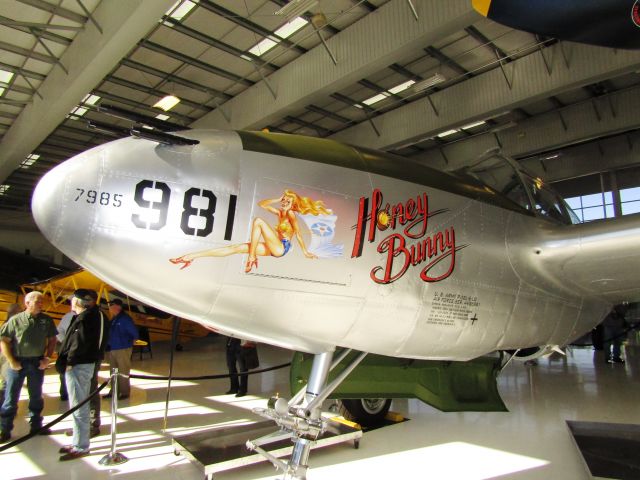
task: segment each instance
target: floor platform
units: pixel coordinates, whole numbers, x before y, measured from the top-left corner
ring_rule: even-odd
[[[215,473],[266,461],[265,457],[247,448],[245,443],[249,440],[255,440],[261,437],[278,432],[279,428],[270,420],[260,422],[224,428],[214,428],[174,437],[172,441],[176,455],[183,454],[202,469],[207,479],[212,480]],[[354,447],[358,448],[362,433],[361,429],[352,427],[336,420],[328,419],[327,424],[327,429],[313,445],[312,450],[322,447],[353,441]],[[272,455],[279,458],[290,454],[293,448],[293,444],[290,438],[283,438],[262,447]]]
[[[571,349],[566,356],[554,355],[541,359],[537,366],[527,366],[520,362],[511,362],[498,377],[498,386],[509,412],[442,413],[414,399],[394,399],[391,409],[412,420],[365,432],[359,448],[355,450],[349,443],[316,449],[310,456],[309,480],[329,480],[364,477],[370,480],[425,478],[432,480],[592,480],[566,422],[640,424],[640,347],[627,347],[625,352],[626,364],[606,364],[602,352],[586,348]],[[5,480],[56,480],[61,478],[103,480],[203,480],[203,469],[183,455],[174,455],[173,438],[213,428],[221,429],[264,421],[253,409],[266,407],[268,399],[278,393],[285,397],[289,388],[289,370],[285,368],[249,377],[249,394],[240,398],[225,393],[230,387],[227,379],[199,381],[173,380],[169,395],[164,381],[133,379],[130,398],[119,403],[117,449],[130,460],[118,466],[102,466],[99,462],[110,450],[110,402],[102,401],[103,425],[99,436],[91,439],[91,455],[69,462],[59,462],[58,449],[71,441],[64,433],[71,427],[71,419],[67,418],[55,426],[51,436],[37,436],[18,446],[0,453],[0,479]],[[212,336],[185,343],[183,351],[175,352],[174,375],[185,377],[226,372],[225,338]],[[164,376],[168,373],[170,352],[167,342],[156,342],[153,358],[133,356],[132,373]],[[215,480],[272,480],[282,477],[268,461],[216,473]],[[51,367],[45,373],[45,420],[49,422],[67,410],[68,404],[59,398],[59,376]],[[291,360],[291,351],[260,344],[260,364],[266,367],[283,364]],[[13,434],[17,438],[29,432],[29,425],[26,420],[28,398],[24,389]],[[105,362],[100,373],[101,380],[108,378],[108,366]],[[169,409],[165,423],[165,403],[168,399]]]
[[[567,425],[582,456],[592,476],[598,478],[630,480],[635,479],[640,479],[640,425],[635,425],[612,423],[567,421]]]

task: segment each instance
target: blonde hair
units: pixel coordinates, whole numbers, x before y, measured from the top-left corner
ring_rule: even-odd
[[[284,196],[292,198],[292,210],[304,215],[309,214],[318,215],[322,214],[327,215],[331,215],[332,211],[326,208],[322,200],[314,201],[307,197],[303,197],[291,190],[287,189],[284,192]]]

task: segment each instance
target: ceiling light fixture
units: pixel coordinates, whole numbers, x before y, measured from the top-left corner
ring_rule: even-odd
[[[40,158],[40,154],[29,154],[22,163],[21,162],[20,168],[26,169],[30,167],[32,165]]]
[[[486,124],[486,122],[484,121],[479,121],[461,127],[462,130],[470,129],[476,127]]]
[[[10,185],[4,184],[2,185],[0,185],[0,196],[6,194],[10,187]]]
[[[437,137],[442,138],[459,132],[459,130],[457,129],[452,129],[443,132],[437,135]]]
[[[318,4],[318,0],[292,0],[280,9],[274,13],[278,15],[286,17],[289,20],[300,16]]]
[[[361,102],[367,105],[371,105],[380,101],[388,97],[389,96],[385,91],[381,93],[367,99],[366,99]]]
[[[159,108],[165,111],[168,111],[178,104],[181,100],[179,98],[173,95],[167,95],[153,105],[154,108]]]
[[[432,87],[447,80],[445,76],[437,72],[436,74],[426,79],[416,83],[413,86],[413,90],[416,92],[420,92],[427,89]]]
[[[398,93],[407,89],[416,83],[414,80],[409,80],[405,82],[389,89],[388,91],[392,94],[398,94]]]

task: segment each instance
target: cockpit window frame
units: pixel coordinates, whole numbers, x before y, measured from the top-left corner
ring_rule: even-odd
[[[505,191],[506,187],[497,192],[537,217],[560,224],[567,225],[576,224],[577,217],[568,206],[562,197],[539,178],[527,171],[513,159],[500,153],[497,149],[490,149],[469,165],[455,171],[455,173],[470,176],[486,184],[481,175],[473,170],[492,159],[498,159],[512,168],[514,173],[513,180],[506,185],[514,185],[509,191]],[[538,203],[535,192],[534,187],[539,190],[544,191],[552,195],[557,201],[561,211],[557,212],[561,218],[545,213],[543,209],[538,207]],[[508,194],[519,185],[526,195],[527,204],[523,205]],[[496,188],[491,185],[487,185],[491,188]]]

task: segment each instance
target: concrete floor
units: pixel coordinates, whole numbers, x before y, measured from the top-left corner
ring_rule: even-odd
[[[349,443],[325,448],[311,453],[309,480],[358,478],[377,479],[399,478],[458,479],[552,479],[573,480],[591,478],[566,426],[565,420],[628,423],[640,424],[640,411],[637,400],[640,396],[640,348],[627,347],[627,365],[606,365],[600,353],[588,348],[573,349],[566,358],[557,356],[541,359],[537,367],[512,362],[499,377],[499,388],[509,413],[442,413],[416,400],[396,400],[391,407],[411,420],[365,433],[357,450]],[[53,436],[35,438],[0,454],[0,479],[56,479],[99,480],[111,478],[143,480],[188,480],[204,478],[203,471],[182,456],[175,456],[169,437],[162,431],[167,382],[134,379],[131,399],[120,403],[118,423],[118,450],[130,459],[127,463],[112,467],[102,467],[98,461],[110,451],[109,402],[103,401],[103,434],[93,439],[90,456],[69,462],[58,462],[58,448],[69,441],[63,433],[71,424],[66,420],[55,426]],[[211,380],[198,382],[176,381],[172,383],[167,434],[184,434],[204,426],[221,426],[260,420],[250,409],[266,406],[266,399],[276,392],[288,393],[288,369],[282,369],[250,378],[250,395],[239,399],[222,393],[228,389],[227,380]],[[225,373],[224,340],[218,337],[206,337],[185,344],[184,351],[175,353],[174,375],[192,376]],[[164,375],[168,372],[169,347],[166,343],[154,344],[154,358],[134,359],[134,373]],[[45,420],[50,421],[66,410],[67,404],[58,399],[58,376],[50,369],[45,380]],[[216,474],[215,480],[278,478],[277,473],[269,463],[264,463]],[[276,365],[290,360],[290,352],[260,344],[261,367]],[[27,433],[26,400],[22,400],[13,438]],[[107,378],[107,368],[104,364],[101,377]]]

